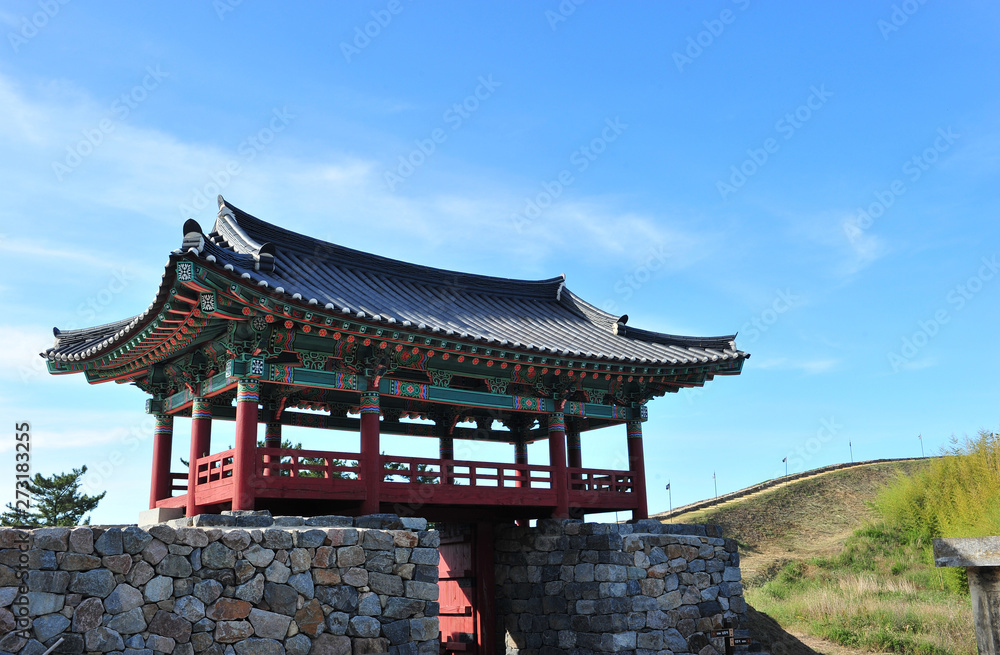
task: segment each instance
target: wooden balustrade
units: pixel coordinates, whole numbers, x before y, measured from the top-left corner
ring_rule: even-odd
[[[551,489],[550,468],[546,466],[435,459],[411,457],[391,457],[383,456],[384,482],[392,484],[431,484],[482,487],[517,488],[520,482],[520,488]],[[397,481],[394,477],[403,478]]]
[[[547,505],[555,502],[551,466],[389,456],[380,457],[382,476],[380,492],[386,502],[416,502],[442,504],[510,504]],[[258,447],[256,453],[254,486],[257,497],[347,500],[361,500],[365,496],[360,455],[356,453]],[[629,471],[569,467],[566,472],[571,506],[599,509],[629,509],[635,505],[634,474]],[[199,458],[196,462],[199,502],[226,503],[232,494],[234,449]],[[186,492],[186,474],[171,473],[172,491]],[[180,495],[158,502],[160,506],[176,506]]]

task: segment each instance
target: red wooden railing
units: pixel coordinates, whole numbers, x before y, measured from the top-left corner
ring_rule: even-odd
[[[470,461],[433,459],[410,457],[382,456],[382,462],[385,473],[384,481],[391,484],[418,484],[461,485],[477,487],[489,487],[551,489],[550,466],[507,464]]]
[[[169,477],[171,481],[171,491],[178,491],[187,492],[187,485],[188,477],[187,473],[170,473]],[[179,480],[182,484],[176,484]]]
[[[581,468],[570,468],[566,470],[570,478],[569,482],[571,490],[587,492],[598,494],[610,493],[614,494],[631,493],[633,489],[633,475],[628,471],[591,469]]]
[[[307,450],[257,447],[257,476],[263,476],[266,469],[271,477],[288,477],[320,480],[335,478],[347,480],[357,480],[360,476],[360,468],[357,454]],[[309,463],[304,460],[314,460]]]
[[[525,503],[529,505],[548,505],[555,502],[552,469],[548,466],[389,456],[379,457],[383,474],[380,493],[384,501],[391,502],[415,498],[439,504],[492,504]],[[359,500],[365,496],[359,453],[353,453],[258,447],[256,453],[254,484],[259,497]],[[635,479],[631,471],[571,467],[566,469],[571,506],[620,509],[632,508],[637,495],[634,489]],[[232,492],[234,449],[196,459],[199,502],[226,502]],[[187,492],[186,474],[170,473],[172,492]],[[157,502],[161,506],[175,506],[183,494]]]
[[[230,449],[222,452],[197,459],[196,463],[197,469],[197,483],[199,490],[232,484],[234,450]]]

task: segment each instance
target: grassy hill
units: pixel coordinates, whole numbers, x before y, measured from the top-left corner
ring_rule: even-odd
[[[672,516],[670,522],[716,524],[722,526],[726,535],[740,542],[744,580],[752,586],[757,578],[769,579],[786,563],[839,552],[852,533],[872,518],[869,506],[876,494],[901,472],[910,472],[927,463],[923,461],[904,461],[866,465],[834,471],[782,485],[711,508]]]
[[[968,597],[956,592],[928,559],[926,549],[879,525],[869,505],[880,491],[901,473],[912,473],[927,465],[925,460],[873,464],[829,472],[784,484],[707,509],[671,516],[670,522],[721,524],[726,535],[739,541],[747,601],[759,611],[751,613],[752,633],[770,652],[804,654],[811,649],[824,653],[892,652],[919,655],[972,654],[976,652]]]

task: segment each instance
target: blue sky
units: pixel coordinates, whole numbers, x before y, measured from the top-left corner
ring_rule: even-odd
[[[1000,425],[997,334],[1000,291],[998,196],[1000,165],[999,7],[990,2],[847,2],[825,5],[737,1],[646,3],[581,2],[469,3],[379,2],[294,5],[260,2],[142,3],[11,0],[0,11],[0,181],[1,340],[0,409],[6,423],[32,422],[32,470],[46,474],[89,465],[88,489],[109,491],[93,520],[128,523],[146,506],[152,434],[141,391],[120,385],[87,385],[82,376],[48,377],[36,353],[51,345],[51,329],[103,323],[139,313],[151,302],[169,251],[179,246],[185,217],[212,225],[216,193],[263,219],[348,246],[430,265],[518,278],[548,278],[565,272],[571,290],[647,329],[694,335],[739,334],[738,345],[753,354],[741,375],[652,401],[645,442],[651,511],[666,509],[669,479],[675,505],[713,495],[713,471],[721,494],[782,473],[786,455],[792,472],[842,461],[857,459],[910,456],[934,452],[950,439]],[[625,428],[584,436],[584,465],[605,466],[622,460]],[[13,497],[13,435],[0,441],[0,501]],[[354,434],[295,434],[309,447],[356,448]],[[388,453],[431,454],[434,442],[386,440]],[[507,448],[470,445],[463,454],[471,459],[511,459]],[[178,420],[174,451],[187,452],[187,423]],[[232,430],[224,424],[214,432],[220,447]],[[529,454],[544,463],[544,444]]]

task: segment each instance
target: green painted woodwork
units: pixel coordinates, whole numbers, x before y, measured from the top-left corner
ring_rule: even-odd
[[[252,360],[264,381],[324,389],[364,391],[364,379],[351,372],[323,370],[328,366],[352,366],[370,350],[391,356],[388,374],[398,366],[426,371],[432,384],[424,384],[426,401],[478,408],[536,412],[553,411],[553,399],[518,395],[525,387],[510,388],[511,384],[537,388],[541,396],[571,388],[581,389],[589,402],[569,403],[568,415],[616,422],[628,419],[642,420],[639,408],[621,407],[688,386],[700,386],[716,375],[739,374],[743,360],[681,367],[631,365],[541,355],[466,343],[412,332],[398,325],[372,324],[316,308],[308,308],[266,295],[272,291],[248,285],[186,253],[175,261],[167,299],[150,322],[117,347],[83,362],[46,362],[50,373],[84,372],[90,383],[106,381],[135,382],[146,391],[192,384],[200,370],[192,360],[180,368],[187,378],[153,384],[146,378],[154,363],[171,363],[201,349],[208,353],[206,368],[218,370],[225,353],[244,353],[235,360],[229,376],[248,376]],[[217,373],[195,390],[201,395],[217,393],[232,384],[224,373]],[[484,380],[492,393],[448,387],[455,376]],[[162,411],[176,411],[196,395],[185,389],[162,400]],[[264,365],[264,359],[295,352],[300,362]],[[390,380],[384,377],[378,389],[386,394]],[[234,326],[244,326],[237,337]],[[260,352],[256,361],[249,355]]]

